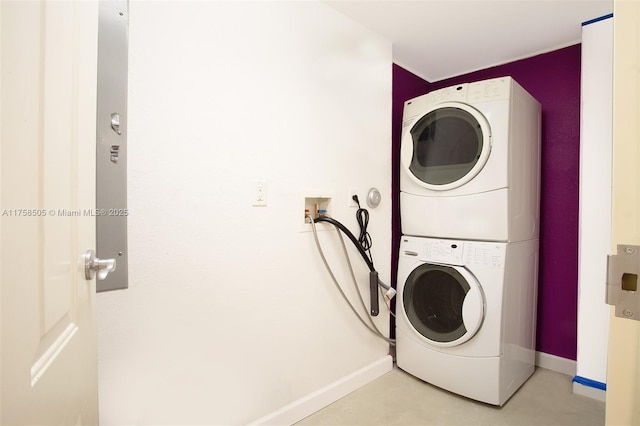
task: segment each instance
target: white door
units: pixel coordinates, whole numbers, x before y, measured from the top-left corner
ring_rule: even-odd
[[[616,253],[617,244],[640,245],[640,75],[638,71],[640,64],[640,1],[614,0],[614,93],[613,152],[612,253]],[[614,315],[614,308],[611,306],[606,401],[606,425],[640,425],[640,321],[619,318]]]
[[[97,37],[98,11],[96,1],[2,1],[0,5],[1,33],[1,149],[0,153],[1,195],[0,200],[1,230],[1,424],[60,425],[97,424],[97,368],[95,314],[95,281],[85,280],[81,258],[86,249],[95,249],[95,220],[89,211],[95,208],[95,142]]]

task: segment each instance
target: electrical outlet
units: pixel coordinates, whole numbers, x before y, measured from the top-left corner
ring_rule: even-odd
[[[254,189],[253,197],[253,206],[267,206],[267,185],[266,181],[255,181],[253,189]]]

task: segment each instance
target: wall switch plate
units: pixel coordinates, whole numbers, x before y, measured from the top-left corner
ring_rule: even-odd
[[[267,185],[266,181],[255,181],[253,187],[253,206],[267,206]]]

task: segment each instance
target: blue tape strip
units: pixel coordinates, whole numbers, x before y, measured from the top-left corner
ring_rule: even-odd
[[[599,382],[591,379],[586,378],[579,376],[575,376],[572,381],[573,382],[586,386],[601,390],[606,391],[606,383]]]
[[[613,16],[612,12],[611,14],[606,15],[596,18],[586,21],[582,23],[582,26],[584,26],[607,19],[612,18]]]

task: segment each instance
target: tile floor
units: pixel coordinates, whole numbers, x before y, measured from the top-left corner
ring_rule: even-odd
[[[440,389],[419,380],[395,367],[392,371],[325,408],[300,421],[297,425],[481,425],[543,425],[548,426],[561,425],[576,426],[605,425],[605,403],[573,393],[570,376],[537,367],[532,377],[500,408],[470,400]]]

